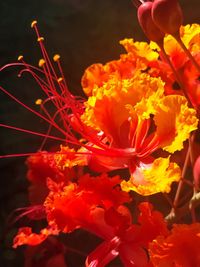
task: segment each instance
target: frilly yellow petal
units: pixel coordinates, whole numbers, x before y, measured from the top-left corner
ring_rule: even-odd
[[[155,114],[156,107],[160,100],[163,96],[164,92],[164,84],[160,78],[150,77],[147,73],[136,73],[134,77],[130,79],[120,80],[115,77],[107,82],[101,87],[95,87],[93,90],[93,96],[89,97],[87,102],[85,102],[86,109],[82,116],[82,120],[89,126],[93,127],[96,129],[111,133],[112,132],[105,130],[113,124],[115,130],[120,127],[123,122],[129,118],[131,109],[135,110],[137,114],[141,119],[145,119],[149,118],[150,114]]]
[[[198,24],[188,24],[188,25],[180,27],[180,36],[182,40],[185,45],[192,53],[199,52],[200,46],[200,25]],[[164,39],[164,46],[166,53],[170,55],[172,53],[176,50],[180,51],[180,53],[183,53],[182,49],[175,39],[171,36],[172,35],[167,34]],[[150,48],[155,50],[160,51],[160,49],[156,43],[154,42],[150,42]]]
[[[134,40],[132,39],[125,39],[121,41],[120,40],[120,44],[124,46],[124,47],[128,53],[132,53],[133,54],[139,58],[143,58],[149,61],[152,61],[158,59],[158,55],[159,56],[157,52],[153,51],[147,42],[134,42]]]
[[[183,149],[183,142],[188,139],[191,132],[197,129],[198,120],[196,116],[196,111],[193,109],[188,107],[187,101],[185,97],[177,95],[170,95],[163,98],[160,102],[157,108],[157,112],[154,117],[154,120],[157,127],[156,133],[160,141],[160,146],[165,150],[171,153]]]
[[[159,193],[169,193],[171,189],[171,185],[174,181],[178,182],[180,180],[181,176],[181,171],[179,167],[176,163],[170,163],[169,158],[170,157],[166,158],[159,158],[155,159],[152,165],[144,165],[137,168],[135,172],[131,175],[131,177],[129,181],[122,181],[121,186],[122,190],[127,192],[132,191],[134,191],[141,195],[145,196],[154,194]]]

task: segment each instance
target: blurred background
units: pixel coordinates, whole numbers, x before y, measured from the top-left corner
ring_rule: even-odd
[[[104,1],[94,0],[19,0],[0,0],[0,66],[16,61],[17,57],[22,54],[27,62],[36,65],[41,56],[35,34],[30,26],[32,20],[37,20],[41,35],[45,37],[45,44],[51,57],[58,52],[61,56],[63,69],[71,92],[77,95],[82,95],[80,81],[85,68],[94,63],[104,63],[113,59],[117,59],[123,51],[118,42],[124,38],[133,38],[137,40],[146,40],[138,24],[136,16],[136,10],[130,0],[108,0]],[[25,179],[26,167],[24,163],[26,158],[13,158],[7,159],[0,159],[0,231],[1,238],[0,245],[0,266],[8,267],[17,266],[23,266],[23,249],[15,250],[11,249],[12,238],[16,230],[15,225],[9,228],[7,219],[11,212],[19,207],[27,206],[27,183]],[[0,91],[0,123],[11,125],[41,132],[46,129],[42,121],[17,104]],[[31,107],[35,107],[34,103],[36,99],[41,97],[41,93],[38,87],[28,75],[18,79],[16,68],[10,68],[0,73],[0,85]],[[41,138],[7,129],[0,128],[0,155],[31,152],[36,151],[42,142]],[[184,23],[200,22],[200,5],[199,0],[179,0],[184,12]],[[84,256],[78,262],[68,261],[69,267],[76,267],[83,266]],[[113,266],[119,266],[116,262]]]

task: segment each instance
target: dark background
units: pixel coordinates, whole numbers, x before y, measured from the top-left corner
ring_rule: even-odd
[[[51,56],[58,52],[61,56],[63,68],[70,90],[75,94],[82,95],[81,91],[80,80],[85,68],[91,64],[100,62],[103,63],[113,59],[117,59],[123,51],[119,44],[119,40],[130,37],[136,40],[145,40],[145,37],[141,31],[136,18],[136,11],[130,0],[36,0],[32,1],[28,0],[1,0],[0,5],[0,66],[17,60],[18,55],[23,54],[27,62],[36,65],[40,57],[40,53],[34,32],[30,27],[31,22],[36,19],[41,33],[45,38],[45,43],[50,55]],[[10,267],[13,266],[23,266],[22,250],[16,251],[11,248],[11,239],[17,228],[6,229],[8,214],[18,207],[22,207],[27,205],[25,174],[24,158],[12,158],[10,159],[0,159],[0,232],[1,236],[0,247],[0,266]],[[47,128],[40,120],[1,92],[0,93],[0,123],[3,123],[41,132]],[[22,78],[17,78],[17,72],[15,68],[11,68],[0,73],[0,85],[14,94],[30,106],[34,108],[34,101],[41,96],[41,92],[34,82],[26,75]],[[28,152],[32,152],[36,151],[42,140],[40,138],[6,129],[0,127],[0,155]],[[184,23],[199,22],[200,5],[198,0],[182,0],[180,2],[184,11]],[[81,266],[76,263],[75,267]]]

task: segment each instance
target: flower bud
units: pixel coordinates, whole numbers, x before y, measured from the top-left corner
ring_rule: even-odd
[[[200,189],[200,156],[196,159],[193,170],[194,180],[195,187],[196,189]]]
[[[152,11],[152,7],[153,3],[151,2],[144,2],[143,4],[139,6],[137,16],[138,14],[138,20],[140,25],[148,39],[153,41],[156,42],[160,42],[164,37],[164,33],[160,31],[160,30],[155,24],[152,19],[151,13]]]
[[[165,33],[171,34],[172,35],[177,33],[178,32],[183,20],[183,16],[181,8],[177,0],[154,0],[152,7],[152,18],[154,22],[159,29]]]

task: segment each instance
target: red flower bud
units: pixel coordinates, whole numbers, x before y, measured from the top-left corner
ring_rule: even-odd
[[[183,20],[183,16],[181,8],[177,0],[154,0],[152,8],[152,17],[154,22],[160,29],[162,31],[166,33],[172,34],[172,35],[178,32]]]
[[[152,11],[152,7],[153,3],[151,2],[144,2],[143,4],[139,6],[137,16],[138,14],[138,20],[140,25],[148,39],[156,42],[160,42],[164,37],[164,33],[160,31],[160,30],[155,24],[152,19],[151,13]]]
[[[200,189],[200,156],[196,159],[193,170],[194,180],[195,187],[196,189]]]

